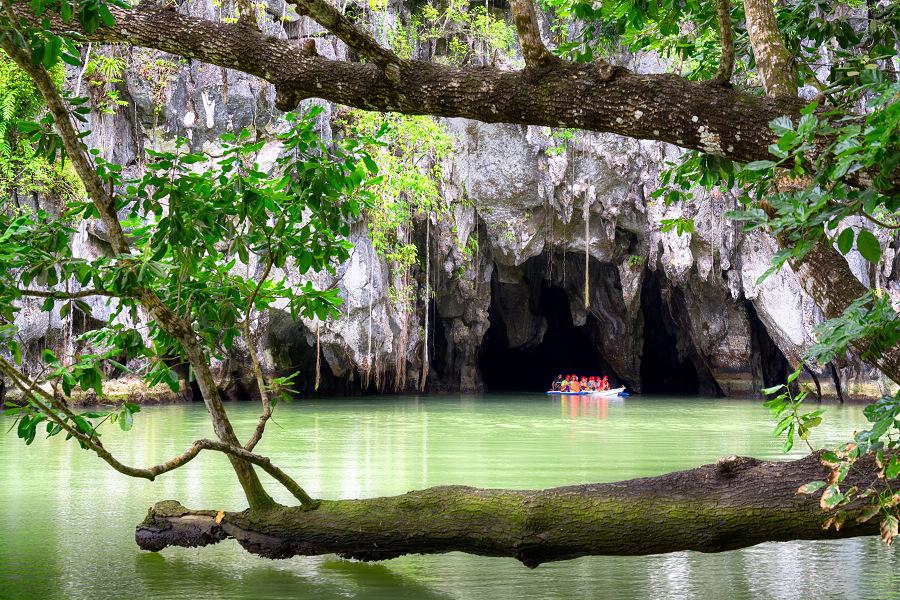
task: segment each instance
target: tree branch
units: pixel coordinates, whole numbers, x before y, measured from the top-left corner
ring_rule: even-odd
[[[326,0],[287,0],[294,5],[299,14],[308,16],[327,29],[362,57],[374,63],[386,71],[389,76],[397,74],[397,66],[401,60],[394,53],[380,45],[370,34],[356,25]]]
[[[82,37],[87,40],[148,47],[256,75],[276,85],[278,108],[292,111],[302,99],[315,97],[368,110],[469,118],[491,123],[507,123],[576,128],[672,143],[684,148],[700,150],[739,161],[770,159],[768,146],[778,140],[767,124],[780,115],[798,118],[804,103],[797,98],[771,99],[686,80],[673,74],[639,75],[604,63],[574,64],[563,61],[539,72],[507,71],[491,67],[458,67],[408,60],[397,62],[400,78],[392,79],[377,65],[335,61],[311,54],[291,41],[278,39],[241,24],[214,23],[147,3],[132,9],[111,8],[117,24]],[[57,32],[71,31],[75,26],[50,17],[50,27]],[[15,4],[18,14],[28,18],[28,4],[22,1]]]
[[[772,0],[743,0],[747,31],[753,51],[759,75],[767,95],[774,97],[796,97],[797,93],[796,77],[791,61],[791,56],[783,42],[777,21]]]
[[[273,265],[273,259],[270,246],[265,268],[263,274],[248,301],[245,318],[243,324],[243,331],[256,381],[260,393],[263,410],[258,420],[257,425],[251,437],[243,447],[250,452],[261,439],[264,433],[266,425],[272,414],[272,407],[262,370],[255,348],[249,325],[255,300]]]
[[[114,298],[128,297],[128,295],[123,293],[118,293],[105,290],[89,289],[84,289],[72,292],[59,291],[55,290],[43,290],[21,289],[17,291],[23,296],[32,297],[52,298],[61,300],[70,299],[76,299],[97,296],[104,296]]]
[[[538,68],[550,65],[561,60],[549,52],[542,40],[535,7],[532,0],[511,0],[511,7],[523,56],[527,67]]]
[[[731,4],[730,0],[715,0],[716,8],[716,12],[721,50],[721,54],[717,71],[713,79],[715,82],[723,84],[729,83],[733,75],[735,60],[735,52],[731,19]]]
[[[514,557],[529,566],[588,555],[645,555],[685,550],[720,552],[765,542],[798,539],[829,539],[875,534],[878,530],[878,518],[859,524],[854,519],[862,506],[850,506],[842,529],[823,529],[823,523],[835,513],[820,509],[818,496],[797,494],[798,487],[811,481],[825,479],[830,471],[815,454],[796,461],[768,462],[739,457],[722,458],[716,464],[659,476],[613,483],[580,485],[535,491],[484,489],[458,486],[436,487],[392,497],[330,501],[323,501],[317,510],[284,509],[227,513],[217,523],[214,511],[191,511],[172,501],[157,503],[136,530],[136,543],[145,550],[158,551],[168,546],[204,546],[231,537],[252,553],[272,558],[333,553],[361,560],[384,560],[405,554],[459,551],[482,555]],[[883,488],[872,456],[859,461],[845,484]]]
[[[117,214],[114,198],[90,162],[70,117],[69,111],[55,85],[44,67],[33,63],[29,52],[18,46],[11,34],[0,35],[0,45],[22,70],[33,79],[52,116],[67,155],[97,209],[106,228],[114,254],[128,254],[129,246]],[[163,330],[177,340],[194,371],[217,437],[228,446],[241,447],[240,443],[229,420],[211,372],[208,359],[189,323],[179,317],[150,288],[136,287],[132,292]],[[265,491],[252,467],[235,455],[229,455],[231,462],[251,506],[271,505],[275,502]],[[4,6],[11,17],[15,9],[10,0],[3,0]],[[237,24],[244,31],[257,31],[244,24]]]

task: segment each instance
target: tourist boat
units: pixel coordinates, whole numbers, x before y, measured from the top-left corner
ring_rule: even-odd
[[[549,395],[576,396],[589,396],[612,397],[616,397],[623,394],[625,390],[625,386],[602,391],[598,390],[590,391],[590,390],[574,392],[568,391],[569,392],[557,391],[548,391],[545,393]]]

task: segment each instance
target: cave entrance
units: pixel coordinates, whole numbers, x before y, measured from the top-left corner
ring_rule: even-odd
[[[489,314],[490,325],[484,337],[480,352],[479,365],[482,379],[488,391],[546,391],[557,374],[576,373],[580,375],[613,375],[597,347],[588,336],[587,327],[576,327],[573,323],[566,293],[559,287],[543,285],[531,295],[530,312],[546,319],[546,330],[538,343],[515,348],[509,348],[508,324],[504,320],[503,312],[497,305],[498,294],[493,293]]]
[[[689,357],[682,356],[678,349],[678,342],[675,323],[671,311],[671,303],[664,303],[662,286],[657,273],[647,272],[641,292],[641,308],[644,321],[643,330],[643,345],[640,374],[641,380],[641,392],[646,394],[697,395],[700,390],[700,379],[696,367]]]

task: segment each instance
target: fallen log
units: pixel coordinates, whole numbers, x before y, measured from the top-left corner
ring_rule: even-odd
[[[821,464],[819,452],[796,461],[764,461],[743,457],[730,457],[694,469],[621,482],[571,486],[535,491],[482,489],[460,486],[434,487],[397,496],[346,500],[323,500],[315,510],[282,506],[238,512],[187,509],[175,501],[158,502],[136,530],[136,543],[143,549],[157,552],[169,546],[196,547],[234,538],[248,551],[268,558],[329,554],[364,560],[384,560],[406,554],[460,551],[479,555],[514,557],[527,566],[588,555],[645,555],[685,550],[719,552],[771,541],[828,539],[877,534],[877,518],[861,524],[849,517],[841,530],[823,529],[823,523],[834,513],[820,508],[818,495],[797,494],[800,485],[825,478],[831,470]],[[867,486],[877,482],[875,461],[865,457],[858,462],[845,484]]]

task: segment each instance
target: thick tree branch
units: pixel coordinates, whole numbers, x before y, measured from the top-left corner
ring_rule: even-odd
[[[536,11],[532,0],[511,0],[511,6],[514,20],[522,52],[527,67],[541,68],[562,60],[550,53],[542,41]]]
[[[168,546],[204,546],[231,537],[252,553],[272,558],[332,553],[363,560],[381,560],[412,553],[467,552],[480,555],[515,557],[528,566],[587,555],[643,555],[685,550],[720,552],[765,542],[798,539],[828,539],[876,534],[878,529],[877,517],[861,524],[852,519],[860,507],[853,508],[840,531],[821,527],[833,512],[820,509],[818,496],[796,494],[798,487],[811,481],[825,479],[829,470],[821,465],[817,454],[793,462],[764,462],[749,458],[729,457],[711,465],[655,477],[605,484],[593,484],[534,491],[483,489],[457,486],[431,488],[399,496],[322,502],[315,512],[281,508],[226,514],[217,524],[214,511],[190,511],[174,501],[157,503],[136,530],[136,542],[145,550],[158,551]],[[873,460],[867,458],[859,462],[847,485],[879,485]]]
[[[718,26],[721,52],[718,68],[713,80],[722,84],[729,83],[733,75],[735,60],[735,52],[733,34],[733,29],[731,21],[731,0],[714,0],[716,7],[716,14]]]
[[[530,73],[487,67],[456,67],[416,61],[399,61],[400,78],[392,79],[377,65],[335,61],[311,54],[294,43],[269,36],[241,24],[214,23],[148,4],[129,10],[112,8],[117,22],[113,28],[102,28],[84,39],[148,47],[256,75],[276,85],[278,108],[291,111],[303,99],[316,97],[369,110],[476,119],[485,122],[574,128],[613,133],[640,139],[654,139],[742,161],[769,159],[768,146],[777,140],[767,124],[782,114],[798,118],[803,102],[797,98],[766,99],[728,89],[685,80],[675,75],[639,75],[603,64],[571,64],[561,61],[552,68]],[[56,31],[71,30],[75,25],[50,21]],[[28,15],[27,3],[15,4],[20,14]]]
[[[774,97],[795,97],[797,93],[796,79],[790,54],[784,44],[779,30],[772,0],[743,0],[745,9],[746,27],[755,58],[758,72],[767,95]]]

